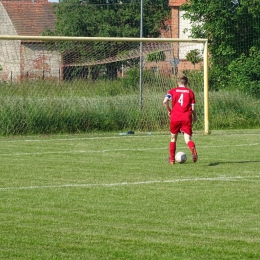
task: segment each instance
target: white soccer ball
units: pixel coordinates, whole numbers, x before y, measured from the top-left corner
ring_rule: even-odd
[[[175,161],[179,163],[184,163],[187,159],[187,155],[183,152],[179,152],[177,153],[176,153],[175,157]]]

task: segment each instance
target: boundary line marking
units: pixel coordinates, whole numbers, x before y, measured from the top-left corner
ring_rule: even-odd
[[[29,153],[31,152],[12,153],[8,153],[0,154],[0,156],[14,156],[33,155],[39,155],[58,154],[71,154],[90,153],[99,153],[112,152],[131,151],[141,151],[160,150],[165,150],[169,148],[165,147],[159,148],[160,147],[156,148],[137,148],[133,149],[129,148],[121,149],[116,149],[96,150],[85,150],[65,151],[56,151],[50,152],[52,151],[46,152],[35,152]],[[257,146],[260,144],[258,143],[254,143],[250,144],[241,144],[233,145],[234,147],[253,146]],[[231,145],[221,145],[219,146],[199,146],[199,149],[217,147],[227,147]],[[182,149],[186,148],[186,146],[181,146],[177,149]]]
[[[245,181],[255,181],[253,182],[260,181],[260,180],[251,180],[254,178],[260,178],[260,174],[259,176],[238,176],[230,177],[226,176],[212,177],[207,177],[209,178],[204,177],[198,178],[199,177],[193,178],[185,178],[169,180],[157,180],[149,181],[129,182],[107,183],[99,183],[101,184],[96,183],[90,184],[92,183],[86,184],[72,184],[50,185],[36,186],[12,187],[0,187],[0,191],[26,190],[45,189],[71,188],[80,188],[84,187],[88,188],[95,187],[111,187],[120,186],[141,185],[145,185],[163,183],[175,183],[193,181],[236,181],[240,180]]]
[[[46,139],[43,137],[40,139],[21,139],[5,140],[1,140],[0,138],[0,143],[9,142],[44,142],[63,141],[71,141],[90,140],[110,139],[127,138],[148,138],[152,136],[153,137],[170,136],[170,133],[160,133],[158,134],[151,135],[145,134],[141,134],[122,136],[116,136],[118,135],[110,136],[105,136],[85,137],[78,137],[58,138],[50,138]],[[255,135],[260,135],[260,133],[230,133],[222,134],[221,132],[221,135],[225,135],[229,136],[236,135],[250,135],[248,136]],[[211,136],[219,136],[217,135],[211,134],[213,135]],[[197,134],[195,132],[194,135],[196,135]],[[197,135],[201,135],[199,134],[198,134]]]
[[[44,137],[41,139],[23,139],[5,140],[1,140],[0,138],[0,142],[44,142],[63,141],[76,141],[87,140],[91,140],[110,139],[117,139],[126,137],[127,138],[147,138],[152,136],[150,135],[129,135],[125,136],[105,136],[87,137],[78,137],[70,138],[72,137],[65,138],[61,138],[45,139]],[[153,135],[153,137],[158,137],[164,135],[162,134],[160,135]]]

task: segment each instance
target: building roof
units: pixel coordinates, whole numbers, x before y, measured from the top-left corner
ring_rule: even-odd
[[[22,2],[25,3],[23,2],[34,3],[48,3],[48,0],[0,0],[0,2]]]
[[[172,7],[177,7],[181,6],[181,5],[186,3],[186,0],[169,0],[169,6]]]
[[[30,1],[26,0],[18,1],[13,0],[11,1],[6,0],[4,1],[0,1],[5,9],[8,15],[11,20],[18,35],[39,36],[47,29],[53,30],[55,23],[55,16],[52,3],[48,3],[48,0],[36,0]]]

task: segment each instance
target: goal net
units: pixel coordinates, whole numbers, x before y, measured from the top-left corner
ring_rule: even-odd
[[[1,108],[0,123],[0,134],[72,133],[81,132],[106,131],[125,132],[130,130],[140,132],[157,132],[168,131],[168,117],[162,102],[168,90],[176,86],[178,76],[184,74],[188,76],[190,84],[196,95],[197,111],[199,119],[193,128],[208,133],[207,68],[207,40],[199,39],[139,38],[111,38],[27,36],[0,36],[0,104]]]

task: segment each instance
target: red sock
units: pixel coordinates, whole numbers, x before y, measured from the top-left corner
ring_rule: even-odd
[[[170,142],[169,145],[169,150],[170,160],[174,161],[175,159],[176,144],[176,142]]]
[[[190,140],[188,143],[188,146],[191,151],[194,146],[195,148],[195,143],[194,142]]]

